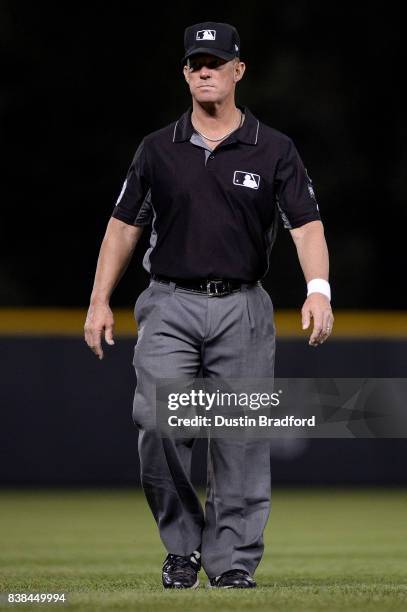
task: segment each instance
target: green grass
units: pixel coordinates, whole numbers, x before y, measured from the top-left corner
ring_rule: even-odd
[[[272,611],[368,611],[407,610],[407,492],[398,490],[282,489],[274,487],[272,509],[265,537],[265,554],[256,574],[258,589],[207,591],[204,571],[200,573],[201,587],[195,591],[164,591],[161,585],[161,567],[165,552],[159,539],[155,524],[142,494],[138,491],[0,491],[0,592],[67,592],[69,604],[65,608],[74,610],[211,611],[235,610]],[[64,606],[44,605],[41,609],[64,609]],[[18,605],[12,609],[26,609],[35,607]]]

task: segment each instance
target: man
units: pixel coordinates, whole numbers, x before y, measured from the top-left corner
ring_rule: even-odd
[[[192,106],[178,120],[144,137],[134,156],[110,220],[100,252],[85,330],[85,340],[98,357],[103,359],[102,332],[108,344],[113,344],[113,316],[109,306],[110,296],[126,268],[144,227],[152,221],[150,245],[143,259],[143,266],[151,275],[149,286],[139,295],[134,308],[139,330],[133,358],[137,379],[132,418],[139,431],[139,449],[142,485],[168,554],[163,565],[162,580],[165,588],[196,588],[201,564],[209,577],[209,586],[217,588],[253,588],[256,584],[252,576],[263,554],[263,533],[271,506],[270,439],[210,439],[208,445],[208,475],[205,514],[190,480],[192,440],[160,437],[155,422],[155,381],[160,378],[195,378],[201,369],[203,378],[272,378],[274,373],[275,331],[271,298],[261,285],[276,232],[277,212],[292,235],[309,291],[301,311],[304,330],[314,321],[309,344],[316,347],[328,338],[333,324],[328,277],[328,254],[322,222],[311,181],[291,138],[259,121],[246,106],[235,105],[235,87],[245,73],[245,64],[240,59],[240,39],[235,27],[225,23],[207,22],[185,28],[183,73],[192,97]]]

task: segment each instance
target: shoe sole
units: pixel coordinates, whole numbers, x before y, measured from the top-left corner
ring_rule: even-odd
[[[211,585],[209,582],[206,584],[206,588],[213,589],[221,589],[240,588],[254,588],[258,585],[247,586],[243,586],[229,585],[221,586]]]
[[[197,578],[196,582],[190,587],[164,587],[166,586],[162,587],[167,590],[168,589],[172,589],[181,590],[186,589],[191,590],[189,589],[194,589],[198,588],[200,583],[199,578]]]

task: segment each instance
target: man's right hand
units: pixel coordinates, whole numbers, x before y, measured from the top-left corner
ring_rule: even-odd
[[[99,359],[103,359],[102,338],[103,333],[106,343],[110,345],[114,344],[113,336],[114,322],[113,314],[109,306],[110,296],[128,265],[136,245],[143,231],[144,226],[130,225],[111,216],[106,231],[100,250],[93,288],[86,320],[84,325],[85,341]]]
[[[84,334],[86,343],[97,356],[102,360],[104,355],[102,347],[102,333],[104,337],[107,344],[114,345],[113,333],[114,327],[114,319],[113,314],[108,304],[102,303],[91,303],[89,307],[84,327]]]

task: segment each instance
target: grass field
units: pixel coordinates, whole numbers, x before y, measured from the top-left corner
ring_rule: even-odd
[[[161,585],[161,567],[165,552],[158,537],[156,527],[142,493],[128,490],[68,491],[0,491],[0,592],[65,592],[69,602],[64,606],[43,605],[40,609],[163,611],[280,611],[368,611],[407,610],[407,490],[282,489],[274,486],[272,509],[265,537],[266,550],[255,576],[259,586],[254,590],[206,590],[206,575],[200,571],[201,587],[195,591],[164,591]],[[19,605],[7,609],[40,608]]]

